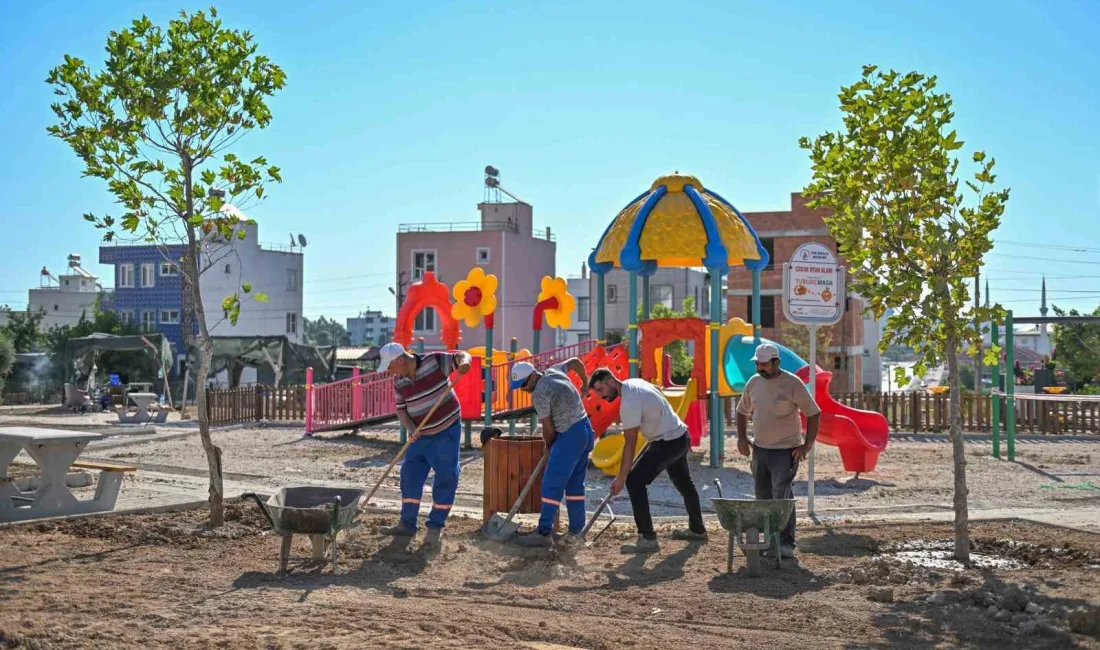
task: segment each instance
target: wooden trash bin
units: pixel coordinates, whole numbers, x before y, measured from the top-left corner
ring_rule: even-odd
[[[496,512],[507,513],[516,501],[538,464],[544,452],[545,446],[542,438],[535,436],[500,436],[489,441],[483,449],[484,461],[483,522],[487,522]],[[516,514],[528,514],[541,512],[541,475],[535,481]]]

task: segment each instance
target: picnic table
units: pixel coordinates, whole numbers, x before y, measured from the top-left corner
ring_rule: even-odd
[[[130,392],[127,397],[137,406],[137,413],[130,415],[125,410],[118,412],[118,418],[121,423],[139,423],[143,424],[153,421],[153,417],[148,412],[149,406],[157,401],[158,397],[155,393],[147,392]],[[168,412],[158,412],[158,422],[164,422]]]
[[[0,427],[0,521],[18,521],[35,518],[107,511],[114,509],[124,473],[136,469],[130,466],[98,463],[81,463],[76,460],[90,442],[101,438],[101,434],[77,431],[44,429],[25,427]],[[74,465],[101,470],[94,498],[87,500],[79,501],[66,485],[65,478],[69,468]],[[39,484],[36,490],[23,492],[17,488],[14,479],[8,476],[8,467],[23,449],[40,468]]]

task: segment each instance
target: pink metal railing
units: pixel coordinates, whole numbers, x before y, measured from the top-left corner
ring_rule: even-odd
[[[396,399],[393,376],[383,373],[373,373],[359,376],[357,368],[352,378],[314,386],[312,370],[307,370],[306,433],[396,415]],[[500,412],[531,407],[530,397],[526,392],[509,390],[511,368],[517,360],[491,366],[491,375],[494,386],[492,397],[493,412]],[[596,341],[588,340],[576,344],[540,353],[521,360],[532,363],[537,369],[542,370],[573,357],[581,357],[596,347]],[[479,412],[484,413],[484,404],[479,404]],[[485,395],[482,387],[478,395]]]

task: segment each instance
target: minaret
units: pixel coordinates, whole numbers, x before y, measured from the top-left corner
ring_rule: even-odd
[[[985,307],[988,308],[990,307],[990,300],[989,296],[990,292],[989,289],[989,282],[987,277],[985,284]]]
[[[1039,325],[1039,341],[1038,350],[1039,354],[1047,356],[1051,355],[1051,347],[1048,332],[1048,326],[1046,322]],[[1046,288],[1044,275],[1042,279],[1041,292],[1041,304],[1040,311],[1041,317],[1046,318],[1048,313]]]

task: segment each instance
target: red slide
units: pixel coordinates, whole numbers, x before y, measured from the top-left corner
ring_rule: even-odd
[[[629,374],[628,354],[625,345],[611,346],[610,351],[602,346],[598,346],[582,356],[581,360],[590,376],[597,368],[606,367],[620,380],[625,380]],[[619,417],[620,397],[609,403],[600,398],[594,391],[589,391],[583,398],[583,403],[597,437],[602,436],[606,431]],[[570,373],[570,377],[579,390],[580,379]]]
[[[889,429],[887,419],[877,412],[854,409],[836,402],[828,391],[833,374],[818,367],[816,374],[815,399],[822,412],[817,441],[838,447],[845,471],[862,473],[874,471],[880,453],[885,449],[888,443]],[[809,365],[798,370],[795,374],[805,383],[809,380]]]

